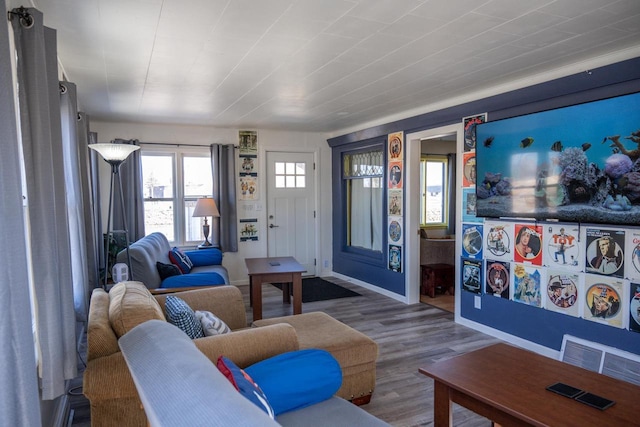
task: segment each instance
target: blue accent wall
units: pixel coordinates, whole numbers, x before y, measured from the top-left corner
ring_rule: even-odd
[[[334,271],[375,285],[400,295],[405,295],[404,274],[393,273],[385,268],[372,265],[370,261],[346,255],[340,243],[344,232],[341,206],[343,198],[340,179],[341,163],[340,152],[348,147],[370,140],[384,137],[393,132],[402,131],[406,134],[461,122],[463,117],[486,112],[490,121],[621,95],[640,92],[640,57],[502,94],[370,128],[329,139],[328,143],[333,150],[333,207],[333,259]],[[550,348],[560,351],[563,334],[570,334],[584,339],[598,342],[640,355],[640,334],[494,297],[489,295],[482,295],[482,310],[474,309],[474,294],[461,292],[461,317]]]

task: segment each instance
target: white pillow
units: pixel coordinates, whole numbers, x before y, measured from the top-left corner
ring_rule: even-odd
[[[195,313],[196,318],[201,322],[202,327],[204,331],[205,336],[211,336],[229,333],[232,332],[228,325],[212,313],[207,311],[200,311],[196,310]]]

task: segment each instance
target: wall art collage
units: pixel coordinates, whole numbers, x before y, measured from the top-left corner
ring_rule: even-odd
[[[238,197],[238,201],[254,201],[259,200],[259,185],[257,169],[258,169],[258,140],[256,131],[239,130],[239,159],[238,186],[239,190]],[[258,220],[255,218],[241,218],[240,221],[239,237],[241,242],[254,241],[259,241]]]
[[[388,135],[387,171],[388,175],[387,192],[388,196],[387,205],[388,209],[387,216],[388,246],[388,268],[395,272],[402,272],[403,268],[403,243],[404,239],[403,220],[404,154],[404,132],[397,132]]]

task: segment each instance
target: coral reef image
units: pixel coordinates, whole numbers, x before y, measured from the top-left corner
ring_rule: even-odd
[[[476,171],[476,203],[477,215],[483,217],[519,217],[616,224],[640,224],[640,93],[618,97],[481,124],[477,126]]]

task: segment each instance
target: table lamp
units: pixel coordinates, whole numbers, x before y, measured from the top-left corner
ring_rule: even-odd
[[[220,217],[220,215],[214,199],[205,197],[197,200],[192,216],[195,217],[204,217],[203,232],[205,237],[205,241],[198,247],[209,247],[213,245],[208,241],[208,237],[210,232],[210,227],[207,221],[208,217]]]

